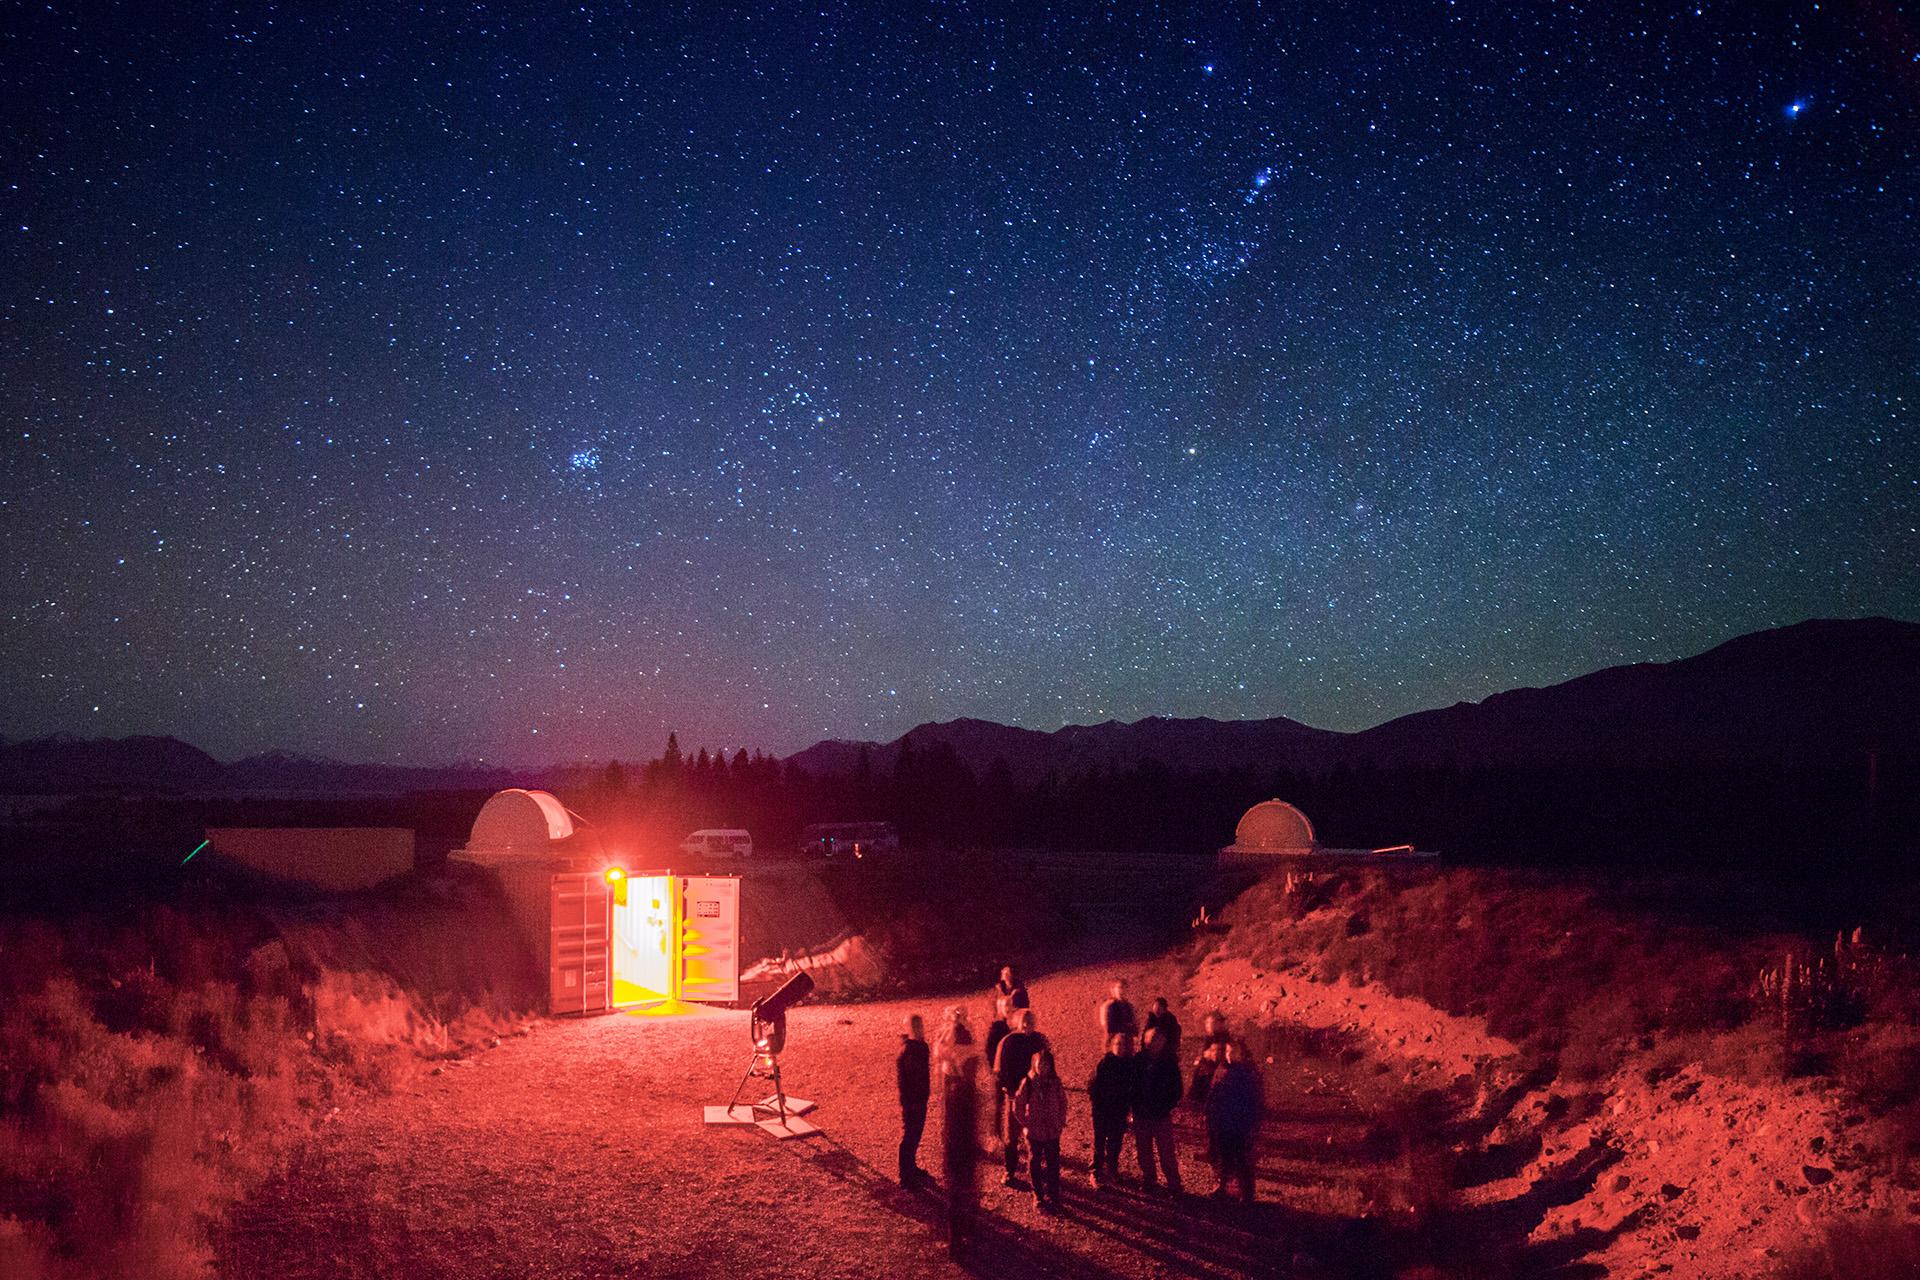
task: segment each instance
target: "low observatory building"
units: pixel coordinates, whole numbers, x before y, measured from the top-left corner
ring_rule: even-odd
[[[1280,855],[1303,855],[1315,853],[1319,847],[1312,824],[1305,814],[1293,805],[1278,799],[1273,799],[1254,805],[1241,818],[1236,828],[1234,843],[1225,850],[1230,853]]]

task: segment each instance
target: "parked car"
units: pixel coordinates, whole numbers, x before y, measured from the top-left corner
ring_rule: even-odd
[[[868,856],[897,854],[900,848],[899,837],[892,824],[884,822],[844,822],[815,824],[804,828],[797,850],[804,857],[834,858],[839,857],[863,858]]]
[[[691,833],[680,845],[680,850],[691,858],[750,858],[753,854],[753,842],[750,833],[743,829],[704,829]]]

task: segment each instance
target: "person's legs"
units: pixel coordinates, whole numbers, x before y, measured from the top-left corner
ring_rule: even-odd
[[[1163,1175],[1169,1189],[1177,1192],[1182,1189],[1182,1182],[1174,1149],[1173,1123],[1170,1117],[1149,1121],[1135,1120],[1136,1150],[1144,1181],[1149,1188],[1156,1184],[1156,1174]]]
[[[1106,1117],[1096,1117],[1094,1123],[1095,1130],[1093,1172],[1096,1184],[1116,1175],[1119,1151],[1124,1131],[1123,1126]]]
[[[1233,1174],[1232,1153],[1233,1139],[1229,1136],[1210,1130],[1208,1156],[1217,1180],[1216,1186],[1212,1194],[1217,1197],[1227,1196]]]
[[[1153,1123],[1137,1115],[1133,1121],[1135,1153],[1144,1187],[1149,1190],[1153,1189],[1157,1181],[1152,1157]]]
[[[1003,1131],[1005,1172],[1007,1177],[1011,1178],[1020,1170],[1020,1151],[1021,1127],[1009,1108],[1005,1117]]]
[[[918,1172],[917,1151],[923,1136],[926,1120],[926,1104],[902,1106],[902,1137],[899,1148],[899,1176],[903,1184],[910,1182]]]

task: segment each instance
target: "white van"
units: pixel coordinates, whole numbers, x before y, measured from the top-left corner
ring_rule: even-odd
[[[680,845],[682,852],[692,858],[750,858],[753,854],[753,842],[750,833],[743,829],[703,829],[690,834]]]

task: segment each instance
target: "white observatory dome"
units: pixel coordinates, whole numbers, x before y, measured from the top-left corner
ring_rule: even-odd
[[[547,792],[514,788],[498,791],[485,802],[473,824],[467,846],[469,851],[502,854],[544,855],[552,851],[552,845],[575,834],[571,818],[556,797]]]

